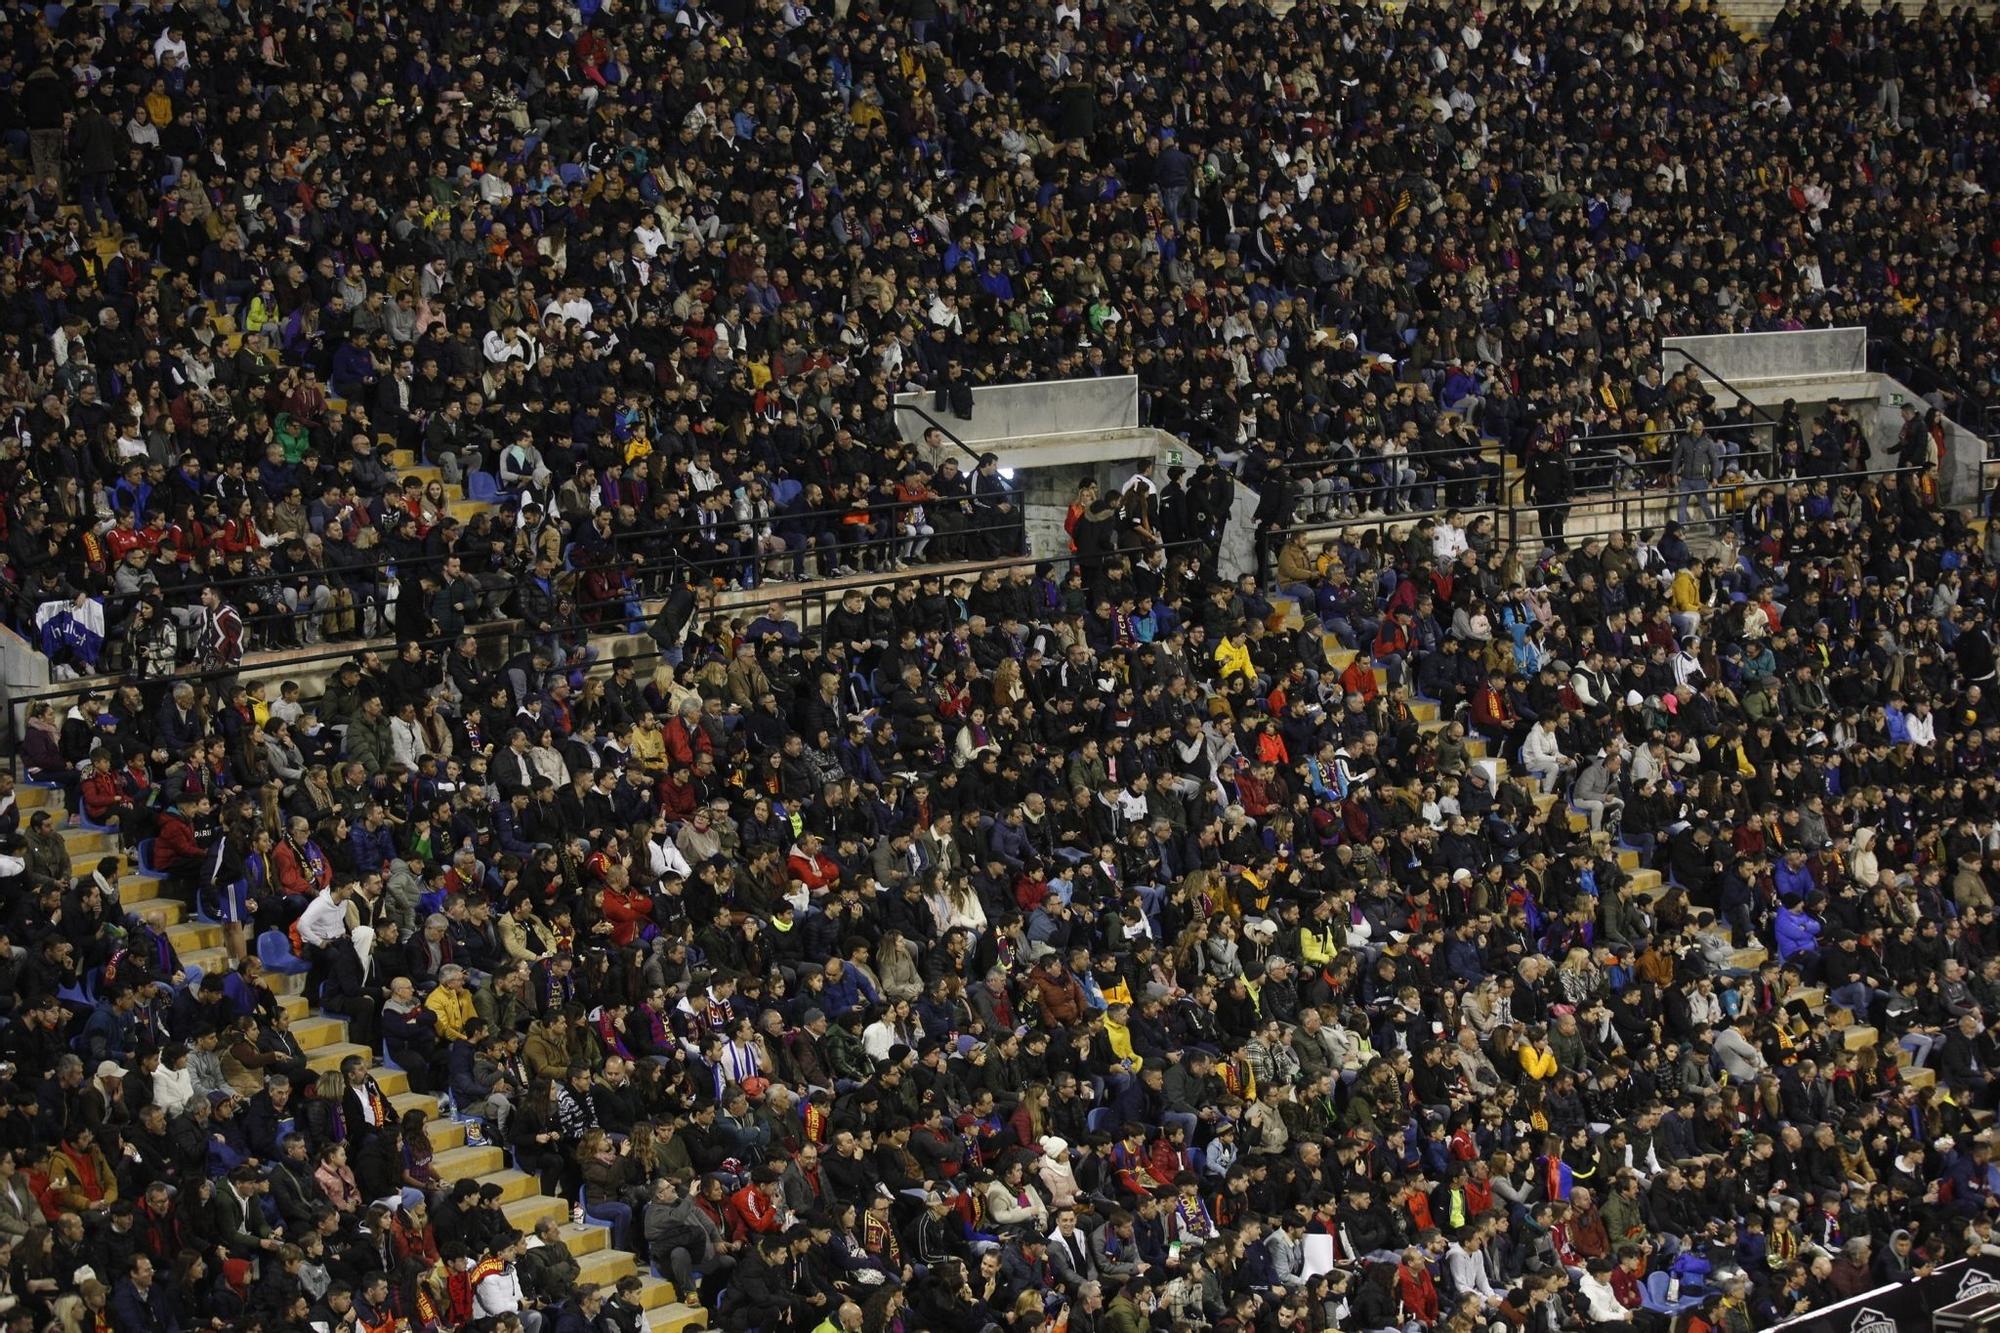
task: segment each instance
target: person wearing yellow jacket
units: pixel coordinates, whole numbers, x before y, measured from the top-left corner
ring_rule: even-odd
[[[459,964],[446,964],[439,971],[438,984],[425,999],[424,1006],[436,1016],[438,1035],[446,1041],[456,1041],[464,1038],[466,1024],[477,1016],[472,994],[466,985],[466,972]]]
[[[1301,923],[1299,930],[1299,957],[1310,968],[1323,969],[1332,963],[1339,949],[1340,933],[1332,919],[1334,902],[1329,898],[1322,898],[1315,906],[1311,918]]]
[[[1558,1072],[1558,1061],[1548,1041],[1546,1031],[1537,1031],[1531,1039],[1522,1043],[1517,1049],[1517,1057],[1524,1075],[1535,1081],[1551,1081]]]
[[[1247,679],[1255,680],[1256,672],[1247,643],[1241,638],[1225,634],[1216,645],[1214,656],[1221,678],[1225,681],[1239,675]]]
[[[1102,1022],[1106,1040],[1116,1060],[1127,1063],[1131,1072],[1137,1074],[1143,1067],[1143,1059],[1134,1052],[1128,1021],[1129,1005],[1116,1003],[1107,1007]]]
[[[1674,575],[1669,592],[1670,611],[1676,634],[1682,638],[1697,631],[1699,626],[1702,598],[1699,576],[1692,567],[1684,567]]]

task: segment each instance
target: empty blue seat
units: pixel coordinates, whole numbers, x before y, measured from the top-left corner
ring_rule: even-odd
[[[265,970],[283,975],[303,974],[309,970],[308,964],[292,953],[290,941],[286,933],[275,930],[266,930],[257,936],[257,956]]]

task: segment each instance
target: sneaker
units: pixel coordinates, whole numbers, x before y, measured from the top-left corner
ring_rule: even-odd
[[[581,1227],[585,1222],[585,1216],[583,1207],[579,1204],[572,1207],[571,1212],[571,1225]]]
[[[472,1147],[483,1147],[488,1145],[488,1140],[484,1134],[481,1123],[477,1121],[471,1121],[466,1123],[465,1146]]]

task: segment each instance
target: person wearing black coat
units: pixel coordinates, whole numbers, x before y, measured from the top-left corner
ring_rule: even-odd
[[[731,1333],[745,1333],[749,1330],[774,1326],[792,1310],[794,1295],[789,1280],[789,1244],[782,1235],[765,1235],[744,1249],[723,1297],[718,1315],[720,1326]]]
[[[547,1080],[539,1080],[526,1100],[510,1119],[508,1129],[517,1164],[522,1171],[538,1176],[543,1194],[558,1194],[567,1162],[561,1130],[556,1118],[553,1099],[554,1085]]]
[[[300,1236],[312,1228],[314,1204],[323,1198],[313,1178],[313,1167],[303,1135],[287,1133],[269,1176],[270,1196],[288,1233]]]
[[[1573,485],[1570,463],[1553,437],[1538,440],[1529,455],[1524,471],[1524,479],[1528,496],[1538,507],[1541,532],[1544,542],[1558,550],[1566,549],[1564,537]]]
[[[338,941],[326,951],[329,972],[321,987],[321,1005],[326,1011],[343,1016],[349,1021],[348,1040],[372,1048],[378,1037],[377,1015],[386,989],[373,961],[374,932],[366,927],[357,927],[346,939]]]
[[[1944,1086],[1956,1092],[1971,1094],[1974,1104],[1985,1107],[1993,1104],[1995,1088],[1995,1043],[1990,1034],[1983,1030],[1977,1014],[1966,1014],[1961,1017],[1945,1038],[1938,1066],[1939,1079]]]
[[[76,170],[79,197],[86,221],[93,233],[117,221],[117,211],[110,192],[110,182],[124,156],[125,136],[104,108],[106,98],[87,103],[77,114],[70,131],[70,146]]]

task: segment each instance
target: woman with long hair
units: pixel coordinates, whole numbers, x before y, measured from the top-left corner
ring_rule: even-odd
[[[635,1249],[633,1230],[633,1209],[626,1199],[626,1190],[642,1176],[642,1170],[630,1155],[630,1139],[621,1140],[615,1146],[602,1130],[592,1129],[584,1133],[576,1148],[576,1162],[584,1184],[579,1196],[585,1218],[609,1223],[614,1248]]]
[[[508,1131],[519,1170],[538,1177],[542,1194],[559,1195],[565,1166],[562,1134],[556,1117],[555,1104],[556,1086],[550,1079],[536,1080],[528,1095],[510,1118]]]
[[[1037,1082],[1025,1085],[1019,1103],[1009,1118],[1008,1125],[1022,1148],[1038,1148],[1043,1138],[1049,1131],[1048,1110],[1049,1090],[1046,1084]]]
[[[173,1304],[189,1328],[208,1326],[211,1321],[220,1321],[222,1326],[232,1326],[243,1314],[243,1302],[220,1273],[211,1271],[208,1261],[201,1252],[188,1247],[179,1251],[174,1260],[171,1277],[166,1279],[173,1294]]]
[[[423,1209],[430,1199],[442,1194],[448,1186],[434,1165],[434,1151],[426,1127],[426,1114],[418,1108],[405,1112],[399,1123],[398,1158],[404,1209]]]
[[[905,1322],[909,1309],[901,1287],[886,1287],[877,1290],[863,1306],[863,1333],[908,1333],[909,1325]]]

